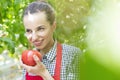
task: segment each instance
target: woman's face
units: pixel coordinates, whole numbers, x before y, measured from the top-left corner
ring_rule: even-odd
[[[36,48],[41,50],[45,48],[50,45],[53,41],[53,33],[55,29],[55,28],[56,27],[54,22],[53,25],[50,25],[50,24],[47,20],[45,12],[37,12],[39,13],[29,14],[24,16],[23,20],[26,31],[26,35],[28,39]]]

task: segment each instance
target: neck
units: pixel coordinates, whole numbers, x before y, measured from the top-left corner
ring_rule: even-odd
[[[54,43],[54,42],[53,38],[46,46],[44,49],[40,50],[40,51],[43,55],[47,53],[48,51],[49,53],[49,50],[53,47]]]

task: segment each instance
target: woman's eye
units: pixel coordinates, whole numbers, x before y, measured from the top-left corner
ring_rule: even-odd
[[[40,28],[36,29],[39,31],[43,31],[45,28],[38,27]]]
[[[26,29],[27,34],[28,33],[29,33],[33,32],[29,29]]]

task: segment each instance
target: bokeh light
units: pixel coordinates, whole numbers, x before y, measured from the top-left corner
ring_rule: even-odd
[[[116,74],[120,74],[120,1],[116,0],[107,0],[105,1],[101,0],[101,3],[99,3],[100,7],[99,5],[98,9],[93,9],[94,14],[90,15],[88,19],[87,31],[87,35],[86,39],[88,46],[88,48],[90,52],[90,56],[100,64],[110,70],[114,73]]]

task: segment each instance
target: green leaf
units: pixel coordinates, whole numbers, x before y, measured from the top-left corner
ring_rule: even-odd
[[[0,41],[4,43],[6,46],[7,44],[8,49],[13,53],[15,52],[15,45],[13,41],[9,38],[0,38]]]

